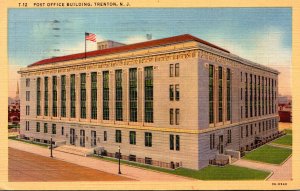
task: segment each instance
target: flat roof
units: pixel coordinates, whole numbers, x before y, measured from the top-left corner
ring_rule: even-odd
[[[229,51],[222,48],[213,44],[196,37],[189,34],[185,34],[177,36],[176,36],[154,40],[138,43],[120,46],[101,50],[97,50],[84,53],[80,53],[68,55],[41,60],[30,65],[28,67],[38,66],[53,63],[64,61],[68,61],[72,60],[81,59],[87,57],[92,57],[111,54],[124,52],[141,49],[160,46],[172,44],[189,41],[195,41],[206,45],[213,48],[223,51],[227,53],[231,53]]]

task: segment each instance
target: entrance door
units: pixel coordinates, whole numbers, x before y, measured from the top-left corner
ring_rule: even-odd
[[[220,135],[219,138],[219,153],[222,154],[223,154],[224,150],[223,141],[223,135]]]
[[[71,128],[70,131],[70,143],[71,145],[75,145],[75,129]]]
[[[80,130],[80,145],[81,147],[85,147],[85,130]]]

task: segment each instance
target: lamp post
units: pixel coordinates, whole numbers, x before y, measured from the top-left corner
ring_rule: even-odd
[[[121,156],[120,149],[120,145],[118,148],[119,155],[118,153],[119,163],[119,169],[118,174],[123,174],[121,173],[120,164],[120,160]]]
[[[50,144],[50,157],[53,158],[53,156],[52,149],[53,151],[52,142],[52,137],[51,135]]]

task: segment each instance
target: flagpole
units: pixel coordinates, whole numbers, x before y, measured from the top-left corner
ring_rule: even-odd
[[[84,36],[85,42],[85,60],[86,58],[86,31]]]

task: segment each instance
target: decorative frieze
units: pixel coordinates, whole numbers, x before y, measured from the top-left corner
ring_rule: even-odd
[[[126,66],[142,64],[156,62],[170,61],[177,60],[192,58],[196,57],[198,54],[197,50],[188,50],[190,51],[186,51],[174,53],[170,53],[162,55],[148,56],[140,58],[136,58],[126,59],[114,61],[103,62],[87,64],[88,65],[82,65],[70,66],[68,67],[64,66],[64,68],[52,69],[43,69],[43,71],[36,71],[25,73],[22,72],[21,76],[24,77],[39,75],[44,75],[56,73],[64,73],[68,72],[69,73],[78,71],[87,70],[106,68],[115,67]]]

